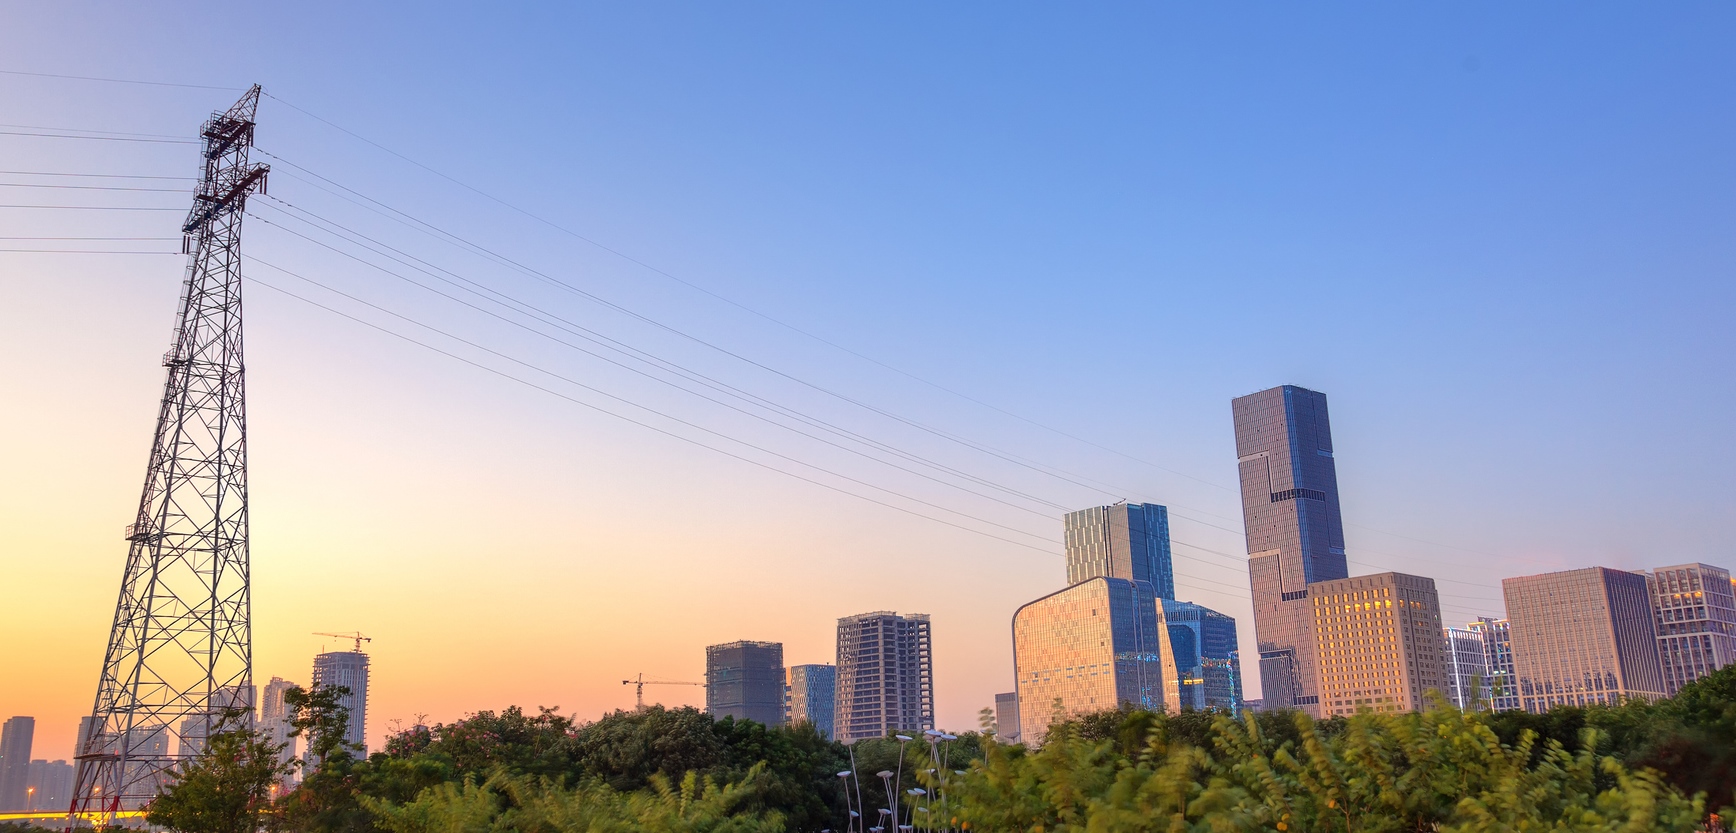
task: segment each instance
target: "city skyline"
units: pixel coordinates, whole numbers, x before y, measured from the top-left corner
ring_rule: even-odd
[[[259,222],[249,227],[249,364],[256,619],[253,681],[307,678],[313,631],[337,620],[377,635],[368,746],[394,721],[542,703],[590,718],[633,702],[618,680],[637,673],[697,681],[699,647],[754,633],[785,642],[790,661],[828,661],[836,617],[864,609],[923,610],[934,616],[937,722],[964,729],[1010,682],[1009,611],[1056,588],[1064,511],[1122,501],[1170,506],[1177,594],[1237,619],[1250,698],[1261,694],[1226,400],[1281,382],[1332,392],[1350,573],[1432,576],[1446,625],[1503,615],[1499,578],[1599,565],[1632,571],[1693,562],[1733,566],[1722,517],[1733,495],[1721,418],[1733,406],[1726,371],[1705,358],[1731,353],[1728,283],[1732,116],[1702,107],[1726,79],[1725,12],[1515,11],[1494,31],[1442,11],[1393,10],[1340,29],[1301,9],[1250,22],[1221,11],[1126,10],[1102,17],[1032,13],[989,26],[965,9],[927,10],[924,27],[861,8],[662,17],[643,10],[532,11],[553,49],[499,49],[524,24],[474,12],[393,38],[393,13],[315,8],[269,25],[235,64],[214,71],[169,42],[240,40],[253,31],[206,8],[104,10],[72,3],[22,9],[0,39],[12,71],[230,88],[263,83],[261,147],[681,332],[664,331],[567,291],[389,225],[284,174],[271,193],[718,380],[910,454],[889,460],[954,484],[944,485],[765,424],[465,310]],[[0,638],[0,666],[30,681],[0,693],[0,714],[36,715],[38,759],[68,758],[100,664],[184,262],[173,239],[159,256],[0,253],[0,351],[15,382],[46,405],[0,415],[17,476],[0,488],[0,558],[21,594]],[[26,172],[192,176],[197,124],[238,92],[0,73],[9,122],[160,137],[162,143],[7,137],[0,146]],[[270,269],[287,269],[649,407],[892,491],[884,493],[633,410],[645,420],[824,482],[822,487],[603,416],[274,292],[276,284],[386,327],[421,332]],[[56,201],[160,206],[160,216],[10,213],[1,218],[20,235],[177,236],[185,194],[16,190]],[[676,278],[671,280],[330,129],[292,105]],[[1583,392],[1614,380],[1626,395],[1588,408]],[[813,388],[727,357],[687,335],[781,370]],[[698,704],[701,690],[660,689],[662,702]],[[492,368],[509,362],[424,334]],[[562,664],[537,659],[550,640],[571,647]],[[432,53],[478,55],[462,75]],[[574,399],[620,405],[551,380]],[[725,569],[739,593],[715,592]]]

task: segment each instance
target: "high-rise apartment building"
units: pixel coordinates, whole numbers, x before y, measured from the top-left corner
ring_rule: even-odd
[[[864,738],[880,738],[892,730],[923,731],[934,728],[934,695],[931,622],[928,614],[899,615],[888,610],[839,618],[836,661],[837,683],[835,722],[836,739],[848,744]]]
[[[831,739],[834,735],[837,671],[835,666],[828,664],[808,664],[789,667],[788,676],[786,722],[791,725],[804,722],[812,725],[823,737]]]
[[[1736,586],[1727,570],[1710,565],[1695,563],[1655,569],[1646,575],[1657,630],[1658,652],[1666,693],[1673,695],[1684,685],[1736,661]]]
[[[336,687],[343,686],[349,693],[340,698],[339,703],[349,710],[349,724],[344,741],[360,750],[358,757],[366,757],[366,726],[369,686],[370,662],[367,654],[358,650],[325,652],[316,655],[312,671],[312,684],[316,686]]]
[[[1318,717],[1322,712],[1313,632],[1315,612],[1309,599],[1311,584],[1348,578],[1331,431],[1325,394],[1287,385],[1233,399],[1232,407],[1263,693],[1264,709],[1301,708]]]
[[[1313,615],[1314,654],[1318,659],[1319,712],[1324,715],[1352,714],[1364,708],[1378,712],[1419,711],[1430,706],[1430,692],[1446,692],[1449,686],[1442,648],[1442,625],[1437,592],[1432,579],[1393,572],[1313,583],[1306,589]]]
[[[996,739],[1006,743],[1018,743],[1023,739],[1020,730],[1020,719],[1018,711],[1018,698],[1016,692],[996,693],[994,710]]]
[[[284,694],[296,685],[274,675],[264,688],[259,711],[259,730],[268,741],[281,745],[280,760],[286,764],[294,759],[298,739],[290,734],[293,729],[291,722],[294,716],[284,701]],[[286,788],[292,776],[286,776]]]
[[[230,720],[226,729],[252,729],[254,724],[255,687],[251,684],[219,688],[210,697],[210,708],[205,712],[184,718],[180,724],[179,741],[177,756],[183,758],[194,758],[203,752],[208,735],[225,727],[225,720]]]
[[[1021,737],[1028,743],[1040,743],[1054,719],[1127,706],[1153,710],[1163,709],[1163,678],[1157,601],[1148,582],[1098,576],[1021,606],[1013,617],[1014,662]]]
[[[1169,711],[1221,709],[1239,713],[1242,699],[1236,626],[1233,618],[1194,603],[1159,599],[1160,656],[1164,686],[1163,706]]]
[[[63,811],[71,805],[75,768],[65,760],[34,760],[30,762],[27,789],[27,806],[21,809],[34,812],[53,811]]]
[[[0,724],[0,811],[26,811],[28,803],[28,782],[34,732],[34,718],[27,716],[15,716]]]
[[[1064,519],[1064,536],[1068,585],[1074,585],[1096,577],[1109,577],[1149,583],[1159,599],[1175,599],[1175,593],[1167,508],[1161,505],[1119,503],[1111,506],[1095,507],[1067,513]]]
[[[1488,670],[1485,698],[1490,711],[1508,711],[1522,709],[1522,703],[1518,694],[1509,620],[1489,617],[1480,617],[1475,621],[1468,624],[1467,628],[1482,637],[1485,654],[1485,665]]]
[[[1665,695],[1666,687],[1658,659],[1657,634],[1645,575],[1596,567],[1502,580],[1518,687],[1523,709],[1536,714],[1558,705],[1615,704],[1631,698],[1655,699]]]
[[[706,647],[706,711],[715,718],[732,717],[738,720],[751,720],[769,727],[784,725],[785,670],[782,644],[773,642],[738,641]]]
[[[1447,627],[1443,630],[1443,658],[1446,665],[1448,685],[1445,694],[1449,702],[1464,711],[1485,710],[1490,694],[1490,673],[1485,641],[1482,634],[1469,628]]]

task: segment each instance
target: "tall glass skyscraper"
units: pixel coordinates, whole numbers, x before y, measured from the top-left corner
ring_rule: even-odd
[[[1097,577],[1109,577],[1149,583],[1159,599],[1175,599],[1175,593],[1167,508],[1161,505],[1120,503],[1066,513],[1064,537],[1069,586]]]
[[[1264,709],[1299,707],[1316,716],[1321,715],[1313,611],[1309,598],[1308,584],[1348,578],[1331,433],[1325,394],[1287,385],[1233,399],[1232,404],[1257,641],[1259,646]]]
[[[1163,679],[1157,601],[1148,582],[1097,576],[1022,606],[1013,617],[1014,659],[1021,740],[1039,745],[1054,719],[1118,708],[1124,704],[1151,710],[1163,709]]]

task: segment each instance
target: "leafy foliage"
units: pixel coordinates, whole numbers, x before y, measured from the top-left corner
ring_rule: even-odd
[[[172,782],[149,806],[146,819],[150,824],[188,833],[251,833],[260,827],[261,814],[271,806],[273,788],[291,771],[280,759],[283,746],[266,739],[249,726],[249,713],[243,709],[226,710],[208,737],[199,756],[175,769]]]
[[[1516,745],[1503,744],[1485,716],[1443,707],[1421,714],[1361,714],[1347,720],[1315,722],[1300,714],[1285,715],[1290,731],[1266,732],[1273,715],[1210,715],[1209,746],[1196,743],[1199,717],[1121,711],[1056,725],[1040,750],[990,746],[985,761],[948,785],[944,809],[977,829],[1112,833],[1137,830],[1418,831],[1552,830],[1577,831],[1691,831],[1702,818],[1701,802],[1686,798],[1653,771],[1632,771],[1614,757],[1598,754],[1599,733],[1588,729],[1573,754],[1553,740],[1535,757],[1536,734],[1526,730]],[[1130,752],[1130,737],[1143,731],[1144,743]]]

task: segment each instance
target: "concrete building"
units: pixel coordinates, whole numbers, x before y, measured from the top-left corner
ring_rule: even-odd
[[[1522,703],[1518,695],[1511,640],[1509,620],[1489,617],[1479,617],[1477,621],[1470,623],[1467,628],[1481,637],[1484,645],[1485,665],[1488,670],[1486,701],[1490,711],[1508,711],[1522,709]]]
[[[1318,717],[1322,714],[1310,584],[1348,578],[1332,441],[1325,394],[1287,385],[1233,399],[1232,406],[1264,705],[1265,709],[1300,708]]]
[[[1666,687],[1658,659],[1657,634],[1646,577],[1636,573],[1598,567],[1503,579],[1518,689],[1523,709],[1536,714],[1558,705],[1615,704],[1630,698],[1656,699],[1665,695]]]
[[[284,701],[284,693],[296,685],[274,675],[266,685],[260,702],[259,717],[259,729],[269,741],[282,745],[280,760],[286,763],[295,758],[298,738],[289,735],[293,728],[290,722],[294,716]],[[285,787],[292,783],[293,775],[285,778]]]
[[[349,727],[345,734],[345,741],[359,750],[358,757],[366,757],[366,733],[370,667],[369,655],[358,650],[325,652],[316,655],[312,671],[312,686],[341,686],[348,689],[348,694],[340,698],[340,703],[349,709]]]
[[[738,720],[751,720],[769,727],[784,725],[784,705],[785,673],[782,644],[773,642],[738,641],[706,647],[706,711],[716,718],[733,717]]]
[[[834,736],[837,670],[835,666],[828,664],[795,665],[789,668],[785,719],[787,724],[807,723],[813,725],[822,736],[829,739]]]
[[[1443,658],[1446,665],[1448,687],[1444,692],[1449,702],[1464,711],[1480,711],[1486,708],[1490,690],[1490,674],[1485,642],[1482,634],[1467,628],[1448,627],[1443,630]]]
[[[1242,698],[1236,625],[1234,618],[1193,603],[1159,598],[1160,657],[1164,687],[1163,706],[1169,711],[1220,709],[1239,714]]]
[[[1324,715],[1352,714],[1364,708],[1378,712],[1417,711],[1430,707],[1430,692],[1445,692],[1448,687],[1441,640],[1442,625],[1437,593],[1432,579],[1392,572],[1311,584],[1308,589],[1316,641],[1314,649],[1319,665],[1320,712]]]
[[[836,739],[848,744],[864,738],[884,737],[892,730],[923,732],[934,727],[934,694],[931,623],[928,614],[899,615],[889,610],[839,618],[836,656],[837,682],[835,725]]]
[[[1067,513],[1064,519],[1064,535],[1068,586],[1074,585],[1096,577],[1109,577],[1149,583],[1159,599],[1175,599],[1175,593],[1167,508],[1161,505],[1119,503],[1111,506],[1095,507]]]
[[[1656,569],[1646,574],[1657,633],[1659,659],[1666,693],[1673,696],[1684,685],[1736,661],[1736,586],[1727,570],[1707,564],[1694,563]]]
[[[1016,692],[995,694],[995,728],[997,740],[1008,743],[1018,743],[1022,740],[1018,710],[1018,698]]]
[[[1016,611],[1013,620],[1014,662],[1021,739],[1031,744],[1040,744],[1053,720],[1128,705],[1149,710],[1163,709],[1163,680],[1157,603],[1149,583],[1099,576],[1028,603]]]
[[[34,732],[34,718],[27,716],[15,716],[0,724],[0,811],[28,811],[28,782]]]
[[[227,727],[234,729],[251,729],[254,723],[255,687],[251,684],[222,688],[212,693],[210,708],[203,714],[196,714],[183,719],[179,727],[179,741],[176,755],[182,758],[193,758],[202,753],[206,739],[211,732],[224,728],[226,719],[231,712],[240,712]]]
[[[21,809],[34,812],[49,811],[64,811],[71,806],[71,795],[74,785],[74,767],[65,760],[32,760],[29,765],[27,806]]]

